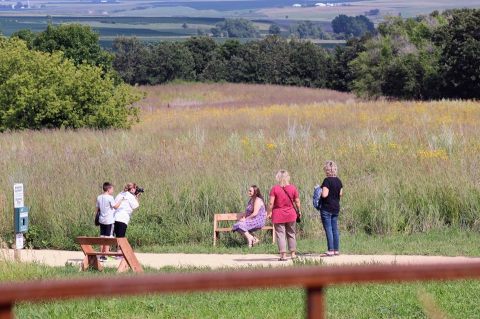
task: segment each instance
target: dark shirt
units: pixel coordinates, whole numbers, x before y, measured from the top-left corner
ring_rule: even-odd
[[[325,187],[329,189],[329,195],[325,198],[322,197],[321,211],[326,211],[330,213],[335,215],[339,213],[340,205],[340,191],[343,187],[341,180],[337,177],[328,177],[324,179],[324,180],[321,186],[322,188]]]

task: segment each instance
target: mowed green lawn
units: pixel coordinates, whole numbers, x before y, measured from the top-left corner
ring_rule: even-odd
[[[15,306],[16,318],[92,318],[97,317],[120,318],[303,318],[305,313],[305,292],[301,289],[263,289],[261,290],[227,291],[203,293],[143,296],[139,297],[99,297],[94,299],[41,303],[37,304],[24,303]],[[327,288],[327,318],[433,318],[440,313],[448,315],[448,318],[478,318],[480,307],[477,296],[480,292],[480,281],[458,281],[454,282],[375,285],[353,285]],[[55,268],[35,265],[0,263],[0,281],[37,279],[111,276],[111,280],[116,280],[117,276],[110,272],[102,274],[96,272],[80,273],[75,267]],[[158,273],[172,273],[174,269],[164,269]],[[200,271],[193,269],[189,271]]]
[[[424,233],[380,235],[367,235],[363,233],[356,234],[342,233],[340,241],[342,254],[357,255],[374,255],[378,254],[442,256],[468,256],[475,257],[480,256],[480,233],[473,231],[466,231],[453,228],[441,230],[434,230]],[[216,247],[210,243],[200,244],[187,244],[139,247],[137,251],[156,253],[242,253],[277,253],[277,246],[271,242],[270,231],[258,234],[261,239],[261,244],[250,249],[246,246],[245,239],[236,233],[222,233]],[[299,255],[321,253],[326,250],[326,240],[322,231],[317,238],[303,238],[298,240],[298,249]]]

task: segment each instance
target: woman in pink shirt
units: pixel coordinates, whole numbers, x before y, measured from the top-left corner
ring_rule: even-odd
[[[268,218],[271,218],[274,225],[280,256],[280,261],[286,261],[287,244],[288,242],[288,248],[291,254],[292,259],[296,257],[296,238],[295,230],[297,215],[296,208],[300,214],[300,203],[298,191],[296,187],[289,183],[290,179],[289,173],[284,170],[280,170],[276,175],[276,179],[279,184],[273,186],[270,192],[270,196],[268,210]]]

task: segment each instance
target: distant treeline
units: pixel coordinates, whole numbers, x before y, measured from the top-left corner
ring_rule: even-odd
[[[145,44],[134,38],[117,38],[114,43],[115,58],[112,66],[125,81],[131,84],[158,84],[178,79],[202,81],[220,81],[250,83],[262,83],[327,88],[344,91],[352,91],[361,97],[374,98],[382,96],[399,99],[480,98],[480,10],[476,9],[449,10],[443,13],[434,12],[430,15],[407,19],[392,17],[379,25],[377,35],[367,35],[349,40],[345,46],[329,52],[312,43],[271,36],[261,40],[243,43],[231,39],[220,45],[208,37],[196,37],[183,42],[162,42],[154,44]]]
[[[480,9],[448,10],[442,13],[434,12],[429,15],[406,19],[395,17],[388,18],[373,31],[359,38],[351,38],[345,46],[328,51],[310,42],[283,38],[273,35],[260,40],[243,43],[230,39],[221,44],[206,36],[193,37],[185,41],[145,43],[135,38],[120,37],[115,40],[112,54],[100,49],[97,35],[87,27],[76,25],[49,26],[45,32],[35,33],[24,30],[13,35],[25,40],[29,48],[46,52],[63,51],[66,57],[78,64],[87,63],[100,67],[107,73],[113,68],[121,79],[130,84],[159,84],[174,80],[217,81],[252,83],[262,83],[303,86],[355,92],[359,96],[369,98],[384,97],[404,99],[480,98]],[[372,27],[369,21],[357,16],[347,20],[341,15],[335,23],[339,28],[348,26],[348,30],[338,30],[354,35],[359,30]],[[307,33],[315,26],[306,24]],[[227,29],[233,26],[225,25]]]
[[[229,40],[222,44],[218,44],[209,37],[195,37],[183,42],[162,42],[154,44],[145,44],[134,38],[119,38],[114,43],[115,56],[113,67],[125,81],[131,84],[159,84],[178,79],[184,80],[207,81],[222,81],[244,83],[266,83],[315,87],[326,87],[328,74],[329,54],[311,42],[289,41],[276,36],[271,36],[262,40],[249,42],[242,44],[235,40]]]

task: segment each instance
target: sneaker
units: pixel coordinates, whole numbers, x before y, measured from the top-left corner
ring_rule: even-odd
[[[99,259],[100,262],[104,262],[107,261],[107,257],[103,256],[100,256]]]

